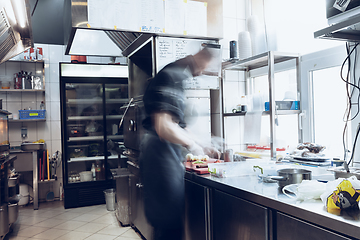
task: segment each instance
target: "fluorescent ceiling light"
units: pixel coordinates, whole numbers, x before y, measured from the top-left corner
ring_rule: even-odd
[[[13,0],[12,2],[14,10],[19,27],[24,28],[25,28],[27,24],[27,20],[26,18],[27,14],[25,5],[25,1]]]

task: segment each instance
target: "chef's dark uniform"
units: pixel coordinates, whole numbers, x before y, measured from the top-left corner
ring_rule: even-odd
[[[155,130],[150,116],[155,112],[159,112],[163,111],[171,114],[179,123],[180,127],[185,127],[184,119],[185,99],[183,85],[183,80],[192,77],[193,67],[195,63],[192,56],[188,56],[166,66],[153,78],[149,82],[143,98],[146,115],[143,125],[147,131],[142,140],[140,158],[140,166],[144,192],[145,215],[154,228],[155,240],[164,239],[169,240],[182,239],[183,229],[184,199],[184,168],[181,161],[185,158],[182,153],[183,147],[180,145],[171,143],[163,139],[160,139]]]

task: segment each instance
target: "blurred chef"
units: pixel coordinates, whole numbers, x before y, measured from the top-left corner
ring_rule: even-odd
[[[206,67],[212,58],[211,52],[207,47],[195,54],[178,60],[165,66],[154,78],[150,79],[143,98],[146,117],[143,123],[144,127],[147,131],[142,140],[140,158],[140,167],[144,193],[144,197],[145,213],[148,220],[154,228],[154,240],[179,240],[183,239],[184,192],[184,168],[181,161],[186,157],[183,154],[184,147],[194,155],[201,155],[215,153],[217,154],[216,150],[203,144],[192,136],[186,128],[186,124],[184,121],[185,99],[183,84],[183,80],[199,75]]]

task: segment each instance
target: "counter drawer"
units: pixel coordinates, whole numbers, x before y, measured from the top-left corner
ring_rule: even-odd
[[[213,240],[238,239],[264,240],[269,239],[268,218],[268,209],[262,206],[245,200],[228,194],[217,190],[212,190],[212,199],[211,206],[212,204],[213,236]]]
[[[351,240],[351,238],[348,238],[327,230],[293,217],[278,212],[276,217],[277,225],[277,240],[302,240],[306,239],[317,240]]]

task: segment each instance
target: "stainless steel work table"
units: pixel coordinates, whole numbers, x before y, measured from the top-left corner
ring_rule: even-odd
[[[15,150],[11,150],[11,152],[10,153],[15,155],[17,154],[30,153],[32,157],[32,169],[28,169],[33,172],[33,208],[34,210],[38,210],[39,206],[39,187],[38,189],[39,183],[47,182],[51,182],[55,180],[53,179],[41,181],[38,180],[38,150],[31,151]]]
[[[264,183],[259,180],[258,176],[254,175],[246,176],[222,178],[216,177],[209,174],[205,175],[201,175],[191,172],[186,172],[185,178],[201,185],[217,189],[224,192],[275,210],[314,224],[357,239],[359,238],[360,226],[360,220],[352,220],[345,216],[338,216],[327,212],[322,201],[320,200],[305,201],[301,202],[287,196],[278,190],[278,183]],[[308,169],[313,167],[303,167]]]

